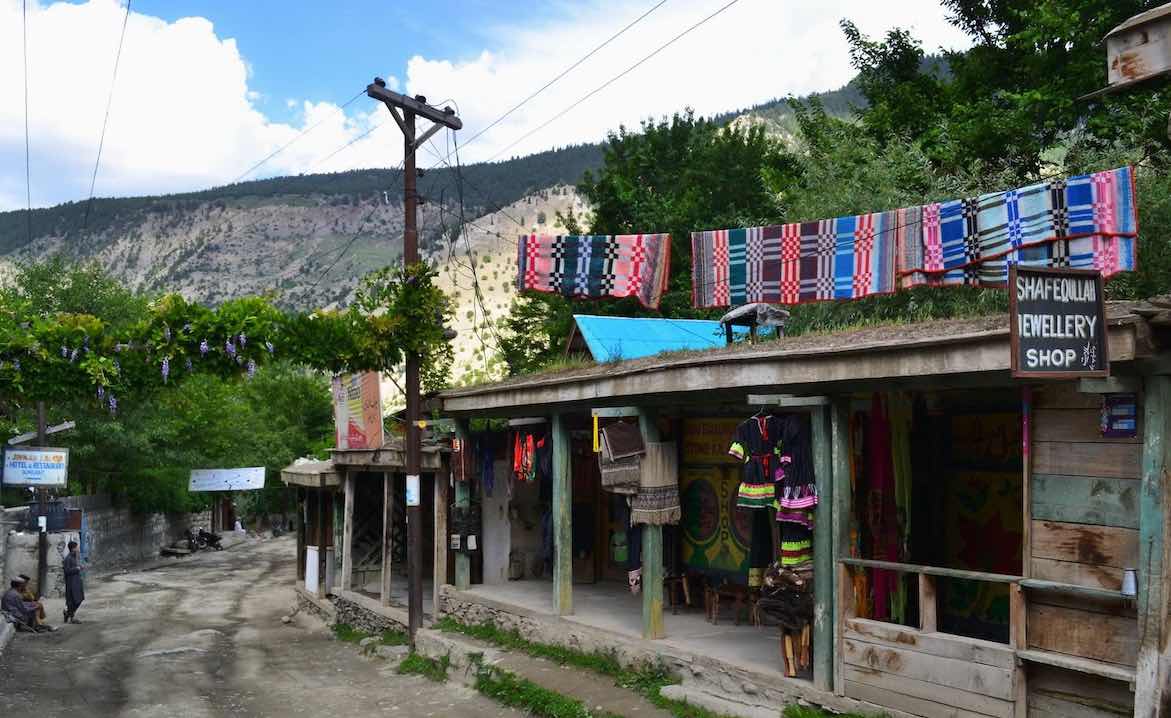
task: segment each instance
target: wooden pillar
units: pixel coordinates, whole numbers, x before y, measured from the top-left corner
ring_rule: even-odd
[[[307,491],[302,487],[296,487],[297,500],[296,505],[297,511],[296,528],[297,550],[297,583],[301,584],[305,577],[306,531]]]
[[[461,548],[455,552],[455,587],[459,590],[466,590],[470,588],[471,558],[465,549],[466,548],[461,542]],[[456,509],[462,511],[470,510],[470,487],[467,481],[454,481],[454,496]],[[466,442],[471,437],[465,420],[460,419],[455,421],[455,428],[457,437]]]
[[[554,610],[557,615],[569,615],[573,613],[572,590],[572,479],[570,469],[570,435],[563,415],[557,414],[552,419],[553,461],[553,491],[552,502],[554,553]]]
[[[848,399],[833,402],[830,409],[832,458],[832,511],[833,555],[837,558],[849,557],[850,552],[850,519],[852,492],[850,469],[850,447],[849,410]],[[838,599],[834,606],[833,665],[833,690],[839,695],[844,695],[844,681],[842,676],[844,670],[842,637],[845,620],[854,613],[853,594],[849,571],[843,566],[832,574],[837,583],[834,592]]]
[[[1167,529],[1165,487],[1169,465],[1169,441],[1171,434],[1171,376],[1147,376],[1143,398],[1144,418],[1144,434],[1139,516],[1139,555],[1137,596],[1139,641],[1135,680],[1135,718],[1150,718],[1167,714],[1162,708],[1165,683],[1160,658],[1162,652],[1167,591],[1164,558]]]
[[[393,552],[392,541],[393,528],[392,528],[394,509],[393,503],[394,497],[394,480],[392,472],[383,472],[383,501],[382,546],[381,587],[380,599],[383,606],[390,606],[392,570],[392,556]]]
[[[815,406],[811,412],[811,437],[815,479],[819,497],[813,540],[814,558],[813,678],[816,689],[828,691],[833,689],[834,623],[834,595],[834,528],[833,519],[834,487],[832,465],[832,450],[828,411],[825,406]]]
[[[344,481],[343,549],[342,562],[342,572],[340,590],[347,591],[352,590],[353,559],[353,541],[354,521],[353,516],[355,493],[355,477],[351,471],[346,470]]]
[[[325,493],[323,489],[316,492],[314,543],[317,548],[317,583],[315,587],[315,595],[321,597],[325,596],[323,588],[325,584],[325,557],[324,553],[325,541],[325,513],[324,509],[325,499]]]
[[[434,474],[434,549],[433,572],[433,603],[432,618],[436,621],[441,617],[441,590],[447,579],[447,557],[448,545],[447,528],[448,506],[448,486],[450,479],[450,466]]]
[[[918,576],[918,589],[920,620],[920,631],[932,633],[937,631],[938,627],[936,586],[935,577],[921,572]],[[1014,583],[1010,588],[1019,589]]]
[[[664,576],[663,553],[663,531],[661,525],[644,525],[642,531],[642,592],[643,600],[642,611],[643,615],[642,628],[643,637],[647,639],[660,639],[666,637],[663,616],[663,582]],[[660,438],[655,414],[645,409],[639,409],[639,421],[644,443],[660,442]]]

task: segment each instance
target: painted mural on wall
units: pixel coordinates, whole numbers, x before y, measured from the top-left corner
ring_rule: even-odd
[[[683,561],[689,568],[710,575],[741,579],[747,574],[748,540],[750,533],[749,512],[736,509],[736,497],[741,473],[739,465],[727,452],[734,431],[740,420],[732,418],[686,419],[683,426],[683,465],[681,471],[681,483],[683,507]]]

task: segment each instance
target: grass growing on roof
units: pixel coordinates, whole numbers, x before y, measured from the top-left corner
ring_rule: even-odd
[[[676,718],[725,718],[707,709],[682,701],[666,698],[661,695],[661,688],[680,682],[661,664],[640,666],[636,668],[623,667],[614,653],[598,651],[589,653],[561,646],[531,641],[525,638],[516,629],[504,630],[491,623],[469,625],[457,621],[449,616],[440,620],[435,627],[442,631],[457,633],[488,642],[506,649],[519,651],[534,657],[546,659],[562,665],[593,671],[613,678],[617,686],[632,690],[642,696],[652,704],[669,712]]]

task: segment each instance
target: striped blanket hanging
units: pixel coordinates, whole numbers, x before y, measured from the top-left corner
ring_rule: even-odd
[[[793,304],[834,299],[854,299],[921,285],[1003,286],[1010,264],[1098,269],[1105,277],[1135,268],[1137,223],[1133,170],[1128,167],[1050,181],[1004,192],[865,215],[766,227],[696,232],[692,233],[693,305],[699,308],[732,306],[754,302]]]
[[[532,234],[521,236],[518,245],[517,289],[561,294],[568,297],[590,299],[636,297],[643,306],[657,309],[667,285],[671,237],[667,234],[605,235],[575,235],[553,236]]]
[[[899,273],[901,286],[942,285],[1000,286],[1007,282],[1009,264],[1049,267],[1067,267],[1098,270],[1104,277],[1135,269],[1137,222],[1133,168],[1124,168],[1046,181],[1016,189],[923,206],[919,242],[909,242],[901,248]]]

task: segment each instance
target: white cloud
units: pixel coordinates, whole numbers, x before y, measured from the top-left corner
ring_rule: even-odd
[[[322,158],[389,117],[383,108],[359,101],[345,113],[335,104],[305,99],[288,101],[300,114],[292,124],[274,122],[257,109],[258,89],[249,87],[251,68],[235,40],[221,37],[207,18],[185,18],[171,22],[133,12],[129,22],[97,187],[98,196],[174,192],[230,182],[260,158],[294,138],[305,127],[321,124],[260,169],[255,176],[393,165],[401,159],[401,139],[392,123],[322,163]],[[705,115],[777,97],[838,87],[853,75],[838,20],[849,17],[874,36],[895,25],[913,27],[929,49],[963,44],[963,37],[946,23],[936,0],[875,3],[868,0],[743,0],[507,154],[521,154],[574,142],[600,140],[608,129],[690,106]],[[30,2],[28,30],[33,203],[39,205],[86,198],[124,9],[117,0],[91,0],[84,4]],[[591,0],[566,7],[564,16],[531,25],[495,28],[491,46],[461,59],[416,56],[400,71],[403,81],[388,73],[388,86],[459,104],[466,139],[648,7],[650,0]],[[673,0],[469,147],[460,157],[466,162],[488,157],[722,4],[722,0]],[[0,210],[24,205],[24,134],[20,0],[0,1],[0,96],[17,100],[0,103]],[[434,161],[424,152],[424,167]]]

